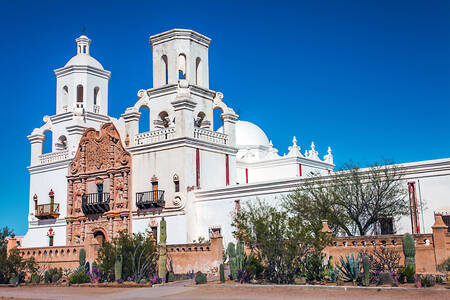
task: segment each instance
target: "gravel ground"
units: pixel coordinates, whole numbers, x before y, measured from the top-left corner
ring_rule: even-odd
[[[0,288],[0,299],[46,299],[75,299],[79,300],[88,299],[224,299],[246,299],[250,300],[265,299],[277,299],[352,300],[362,299],[367,300],[375,299],[386,300],[406,300],[425,299],[450,300],[450,290],[441,288],[414,289],[410,288],[369,288],[306,286],[258,286],[231,284],[219,284],[211,283],[197,287],[190,282],[180,282],[151,288],[103,288],[81,287],[30,287]]]

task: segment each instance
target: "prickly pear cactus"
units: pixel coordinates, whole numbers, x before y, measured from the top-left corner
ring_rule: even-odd
[[[403,251],[405,258],[405,266],[412,265],[415,271],[415,245],[413,237],[408,233],[404,233],[402,241],[403,243]]]
[[[166,277],[166,273],[167,267],[166,268],[167,262],[167,258],[166,239],[167,241],[166,223],[164,216],[160,222],[160,238],[158,268],[158,275],[161,279]]]
[[[82,248],[79,253],[79,265],[81,266],[85,266],[86,260],[86,250],[83,248]]]
[[[369,269],[370,271],[370,268],[369,259],[367,255],[364,255],[362,261],[363,266],[364,284],[365,286],[369,286],[370,274]]]

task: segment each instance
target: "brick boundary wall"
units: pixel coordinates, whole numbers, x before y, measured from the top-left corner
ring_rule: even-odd
[[[172,268],[175,274],[185,274],[192,271],[196,272],[199,271],[210,274],[216,274],[223,259],[223,239],[219,228],[211,231],[210,236],[210,241],[203,243],[195,243],[167,245],[168,264],[168,268]],[[79,252],[83,247],[86,251],[86,261],[92,262],[96,260],[97,254],[100,244],[95,243],[85,246],[80,245],[72,246],[33,247],[29,248],[18,248],[21,256],[26,259],[34,257],[39,266],[46,270],[51,268],[74,269],[79,266]],[[8,239],[8,251],[17,245],[17,242],[20,238],[13,237]]]
[[[416,252],[415,256],[416,270],[419,273],[437,273],[437,266],[450,257],[450,233],[447,232],[447,227],[443,221],[441,215],[436,215],[435,223],[432,227],[432,234],[416,234],[412,235],[415,242]],[[404,258],[402,242],[403,235],[377,235],[373,236],[333,237],[333,245],[325,248],[324,251],[327,257],[333,256],[333,262],[336,263],[340,260],[340,257],[352,253],[356,254],[362,251],[368,250],[369,252],[377,246],[383,246],[394,249],[401,255],[400,264],[404,264]],[[326,221],[323,221],[323,231],[332,234]]]

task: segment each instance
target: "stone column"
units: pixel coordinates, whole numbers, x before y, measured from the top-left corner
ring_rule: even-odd
[[[42,153],[43,149],[43,144],[46,138],[44,134],[35,133],[28,136],[26,137],[29,139],[31,146],[31,158],[30,165],[33,166],[39,164],[39,157]]]
[[[433,237],[434,248],[436,267],[443,262],[448,258],[446,246],[446,235],[448,228],[443,221],[442,216],[441,214],[436,214],[435,217],[435,223],[432,227]]]
[[[141,115],[141,113],[134,108],[128,108],[124,114],[122,114],[122,116],[125,122],[126,133],[127,133],[129,140],[129,145],[125,145],[128,146],[132,146],[136,145],[134,139],[135,135],[139,133],[139,119]]]
[[[222,116],[224,133],[228,135],[228,146],[230,146],[234,147],[236,144],[236,133],[235,126],[238,115],[231,113],[222,113],[221,118]]]
[[[193,137],[194,131],[194,118],[193,111],[196,105],[191,96],[188,86],[187,80],[180,80],[179,89],[175,101],[171,102],[175,112],[175,117],[176,137]]]

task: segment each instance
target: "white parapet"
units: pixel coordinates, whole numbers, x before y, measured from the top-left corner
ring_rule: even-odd
[[[194,138],[201,140],[206,141],[217,144],[226,145],[228,144],[228,135],[218,132],[200,128],[194,128]]]
[[[168,127],[170,128],[166,128],[154,131],[146,132],[138,134],[135,137],[135,145],[143,145],[162,141],[169,140],[175,137],[175,128],[173,127]]]
[[[68,159],[69,157],[69,151],[67,150],[63,150],[65,151],[59,151],[46,154],[43,154],[39,156],[39,163],[42,164],[52,163],[55,162]]]

